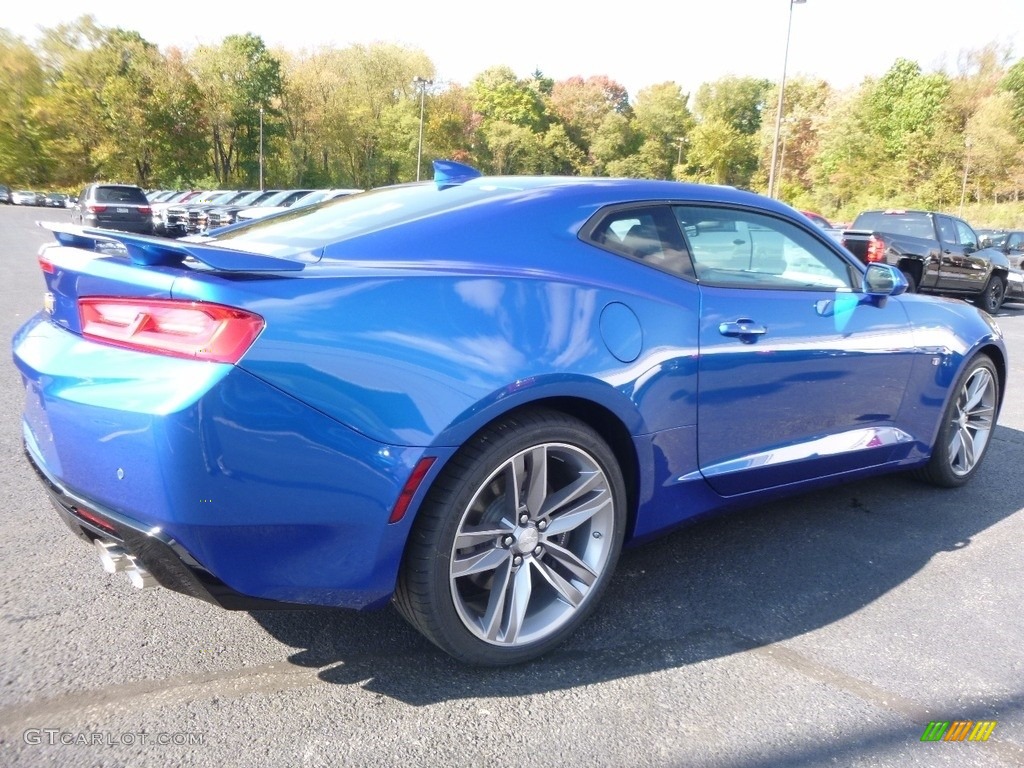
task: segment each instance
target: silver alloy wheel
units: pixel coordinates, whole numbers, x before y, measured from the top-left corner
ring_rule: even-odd
[[[948,455],[952,472],[959,476],[967,475],[974,469],[983,453],[990,437],[996,410],[996,385],[994,377],[988,368],[978,366],[965,382],[959,394],[953,411]]]
[[[608,478],[592,455],[576,446],[560,443],[545,443],[528,448],[505,461],[477,488],[459,523],[452,550],[449,571],[452,598],[458,614],[465,626],[478,638],[494,645],[517,647],[546,639],[567,623],[588,599],[592,588],[607,567],[614,540],[615,512],[612,492]]]

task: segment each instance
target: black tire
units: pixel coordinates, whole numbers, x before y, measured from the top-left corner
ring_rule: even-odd
[[[555,411],[537,410],[510,415],[482,430],[459,450],[430,489],[412,529],[393,598],[397,608],[413,626],[444,651],[462,662],[484,666],[510,665],[536,658],[563,642],[593,611],[609,582],[621,549],[626,523],[626,499],[622,474],[613,452],[596,432],[580,421]]]
[[[976,300],[976,305],[987,312],[993,314],[1001,307],[1005,294],[1005,281],[998,275],[992,274],[984,290]]]
[[[959,487],[968,482],[976,473],[987,451],[995,425],[1000,398],[998,377],[994,365],[988,356],[979,353],[961,372],[943,416],[929,463],[914,473],[922,480],[940,487]]]
[[[913,272],[905,270],[901,270],[903,275],[907,281],[908,285],[906,293],[918,293],[918,284],[917,279]]]

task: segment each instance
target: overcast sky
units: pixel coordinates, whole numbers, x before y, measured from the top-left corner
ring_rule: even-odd
[[[296,52],[326,46],[343,47],[356,43],[391,42],[423,50],[435,64],[437,80],[466,83],[487,67],[507,64],[521,77],[538,70],[557,80],[573,76],[607,75],[627,87],[631,97],[648,85],[672,80],[691,93],[701,84],[730,74],[778,80],[782,72],[790,0],[692,0],[608,3],[565,0],[521,0],[503,3],[451,0],[423,4],[400,0],[364,3],[187,1],[3,0],[0,26],[31,41],[39,29],[91,13],[102,26],[134,30],[158,46],[188,48],[221,41],[226,35],[250,32],[261,36],[268,47],[283,47]],[[1012,50],[1012,62],[1024,56],[1024,0],[811,0],[793,7],[788,76],[818,76],[841,88],[884,73],[898,56],[915,60],[926,70],[942,69],[954,73],[960,53],[994,43]]]

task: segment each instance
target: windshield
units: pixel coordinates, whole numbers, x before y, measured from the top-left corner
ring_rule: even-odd
[[[269,207],[281,205],[282,201],[295,193],[291,190],[282,190],[259,202],[258,207]]]

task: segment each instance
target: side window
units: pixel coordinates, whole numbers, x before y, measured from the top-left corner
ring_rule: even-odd
[[[693,268],[677,223],[671,211],[666,205],[637,208],[619,209],[609,213],[589,232],[589,240],[600,247],[678,275],[693,277]]]
[[[955,228],[951,219],[940,215],[937,219],[940,238],[943,243],[953,244],[957,243],[957,237]]]
[[[958,232],[959,242],[964,245],[968,245],[973,247],[977,247],[977,237],[971,228],[965,223],[956,219],[954,223]]]
[[[698,279],[704,283],[734,287],[809,290],[852,288],[850,264],[817,238],[791,222],[745,210],[682,205],[674,207],[674,213],[685,236]]]
[[[1014,251],[1022,250],[1024,246],[1024,234],[1019,233],[1015,233],[1009,236],[1007,243],[1008,249]]]

